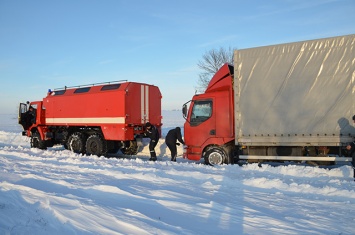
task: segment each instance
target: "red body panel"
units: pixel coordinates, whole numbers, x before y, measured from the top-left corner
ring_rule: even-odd
[[[187,118],[187,120],[184,125],[184,137],[186,146],[185,153],[185,157],[191,160],[200,160],[201,157],[205,149],[209,146],[221,146],[235,139],[234,130],[234,123],[233,88],[232,84],[233,78],[228,64],[225,64],[214,76],[210,82],[204,94],[195,95],[192,100]],[[198,123],[193,123],[193,110],[195,105],[199,102],[204,102],[204,101],[212,103],[212,111],[210,116],[208,119]]]
[[[120,140],[125,141],[134,139],[134,134],[142,133],[144,124],[148,121],[159,127],[162,125],[161,120],[161,94],[158,87],[152,85],[130,82],[124,82],[116,85],[115,89],[102,89],[111,85],[102,85],[78,88],[74,88],[59,90],[47,95],[43,100],[43,108],[40,120],[38,116],[39,112],[37,109],[37,121],[36,126],[50,127],[55,126],[100,127],[106,140]]]

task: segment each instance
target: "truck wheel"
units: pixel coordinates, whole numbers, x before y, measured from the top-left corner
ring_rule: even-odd
[[[212,148],[206,152],[204,157],[205,161],[206,164],[213,165],[220,165],[224,163],[226,159],[226,155],[224,151],[222,149],[218,148]]]
[[[68,138],[67,147],[70,150],[76,153],[85,153],[85,139],[86,139],[84,134],[79,132],[75,132]]]
[[[107,142],[99,135],[95,134],[90,136],[89,137],[86,142],[86,153],[90,155],[90,154],[94,155],[101,156],[101,155],[106,156],[107,152]]]
[[[41,139],[40,134],[38,132],[34,132],[33,134],[32,132],[31,139],[31,148],[46,149],[47,149],[46,144],[46,142],[42,140]]]
[[[130,155],[136,155],[138,152],[138,146],[136,141],[134,140],[132,141],[126,141],[125,144],[125,148],[122,148],[121,151],[123,154]]]

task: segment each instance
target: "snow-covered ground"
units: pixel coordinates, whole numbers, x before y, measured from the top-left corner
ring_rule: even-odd
[[[30,148],[29,139],[21,136],[21,128],[17,124],[16,115],[0,115],[0,234],[170,234],[343,234],[355,234],[355,183],[352,178],[352,170],[349,164],[333,166],[329,168],[300,165],[288,165],[274,166],[263,164],[260,168],[257,164],[235,165],[226,165],[213,167],[179,157],[176,163],[170,161],[170,152],[166,147],[162,138],[156,148],[159,162],[148,162],[149,152],[146,145],[137,157],[125,158],[109,158],[77,155],[58,146],[45,151]],[[164,111],[163,137],[170,128],[184,125],[180,111]],[[180,146],[178,154],[183,153]]]

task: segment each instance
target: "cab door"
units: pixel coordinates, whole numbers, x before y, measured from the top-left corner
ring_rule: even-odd
[[[207,140],[216,136],[216,120],[214,111],[213,106],[214,105],[213,98],[204,99],[194,100],[191,104],[190,110],[190,114],[188,119],[184,126],[184,133],[185,143],[189,149],[189,154],[191,158],[198,160],[201,156],[204,145]]]
[[[23,103],[20,103],[19,107],[18,116],[18,123],[22,125],[25,131],[26,130],[27,130],[30,125],[27,124],[27,120],[26,115],[27,117],[26,113],[28,109],[27,104]]]

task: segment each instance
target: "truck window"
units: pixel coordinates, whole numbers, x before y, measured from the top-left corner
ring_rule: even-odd
[[[53,94],[53,95],[57,96],[55,95],[62,95],[67,91],[65,90],[56,90],[58,91],[54,91]]]
[[[101,89],[101,91],[112,90],[118,89],[119,88],[121,84],[111,84],[107,85],[104,85]]]
[[[79,88],[74,91],[74,93],[84,93],[89,91],[90,89],[90,87],[86,87],[82,88]]]
[[[197,125],[205,121],[211,117],[212,113],[212,101],[208,100],[210,101],[195,101],[193,105],[191,116],[191,124]]]

